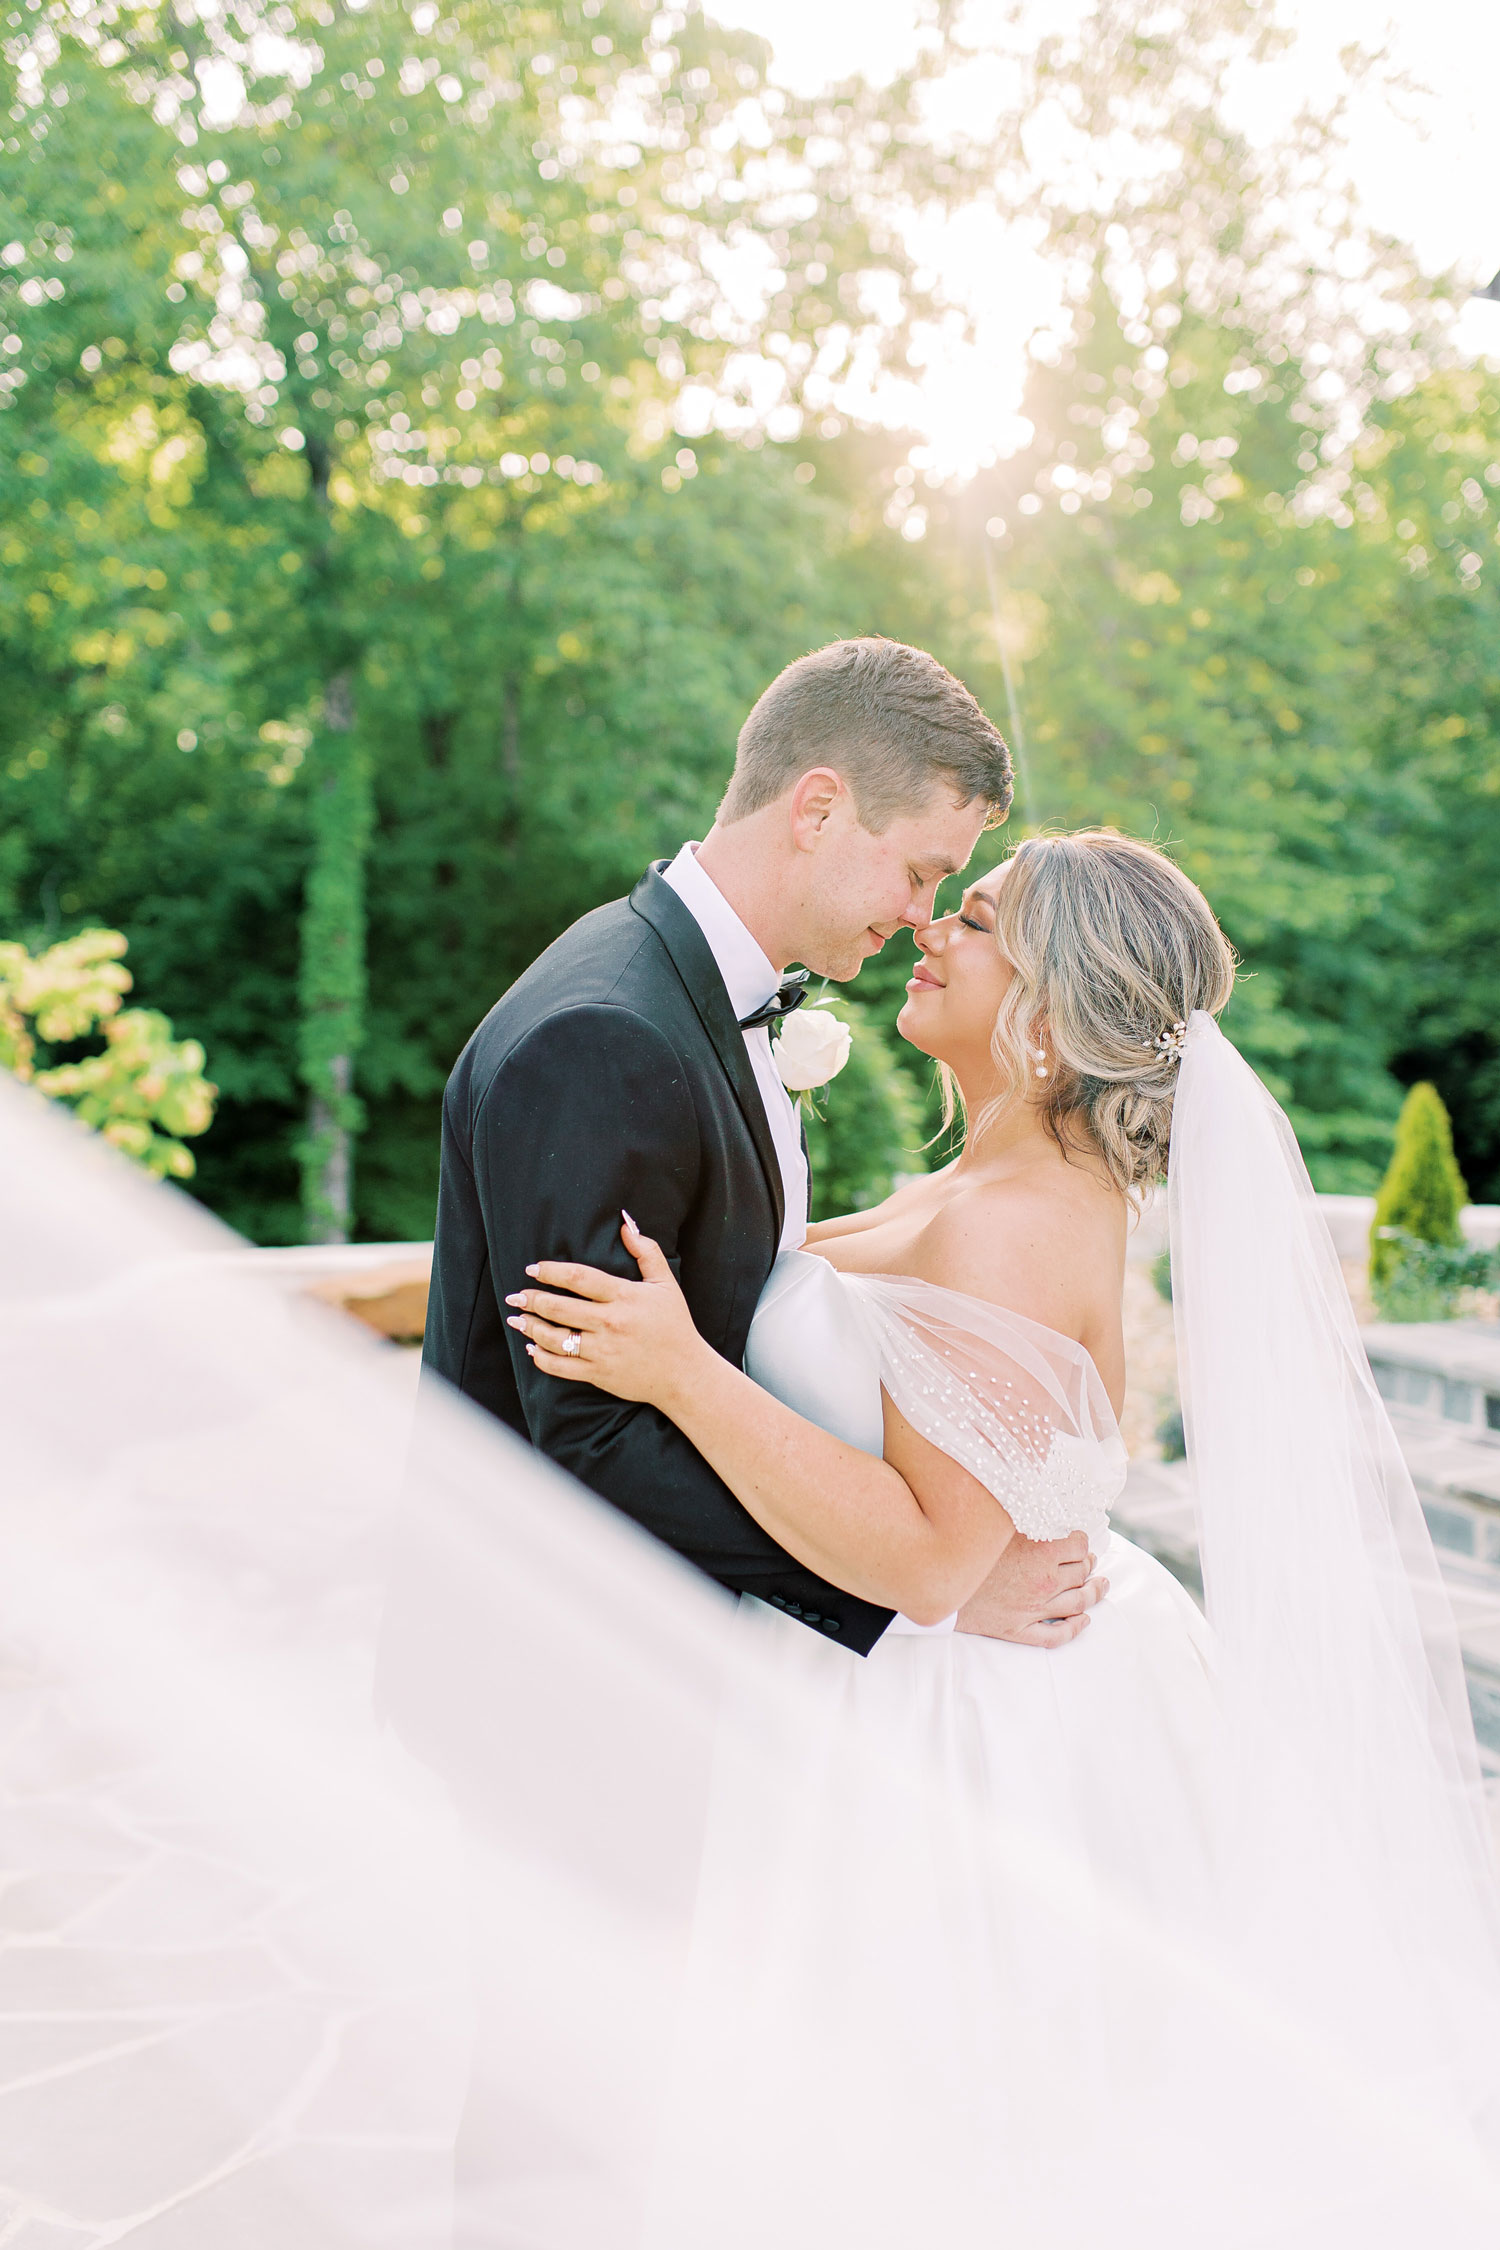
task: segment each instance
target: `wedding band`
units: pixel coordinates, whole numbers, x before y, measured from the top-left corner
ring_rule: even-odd
[[[565,1336],[562,1346],[562,1351],[565,1356],[579,1357],[581,1353],[581,1333],[577,1331],[568,1331]]]

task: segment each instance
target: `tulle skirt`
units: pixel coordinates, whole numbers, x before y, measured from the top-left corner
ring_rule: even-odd
[[[740,1605],[738,1630],[774,1653],[801,1713],[795,1740],[748,1694],[724,1714],[677,2064],[646,2231],[648,2250],[890,2249],[947,2239],[1025,2250],[1240,2250],[1251,2245],[1494,2246],[1500,2202],[1486,2138],[1484,2062],[1452,2053],[1372,2051],[1367,2035],[1398,1965],[1349,1949],[1346,1993],[1300,1990],[1283,1925],[1262,1920],[1224,1859],[1247,1811],[1215,1689],[1212,1640],[1196,1605],[1155,1560],[1116,1534],[1102,1560],[1111,1591],[1077,1641],[1052,1654],[962,1635],[888,1634],[862,1664],[755,1601]],[[1315,1925],[1335,1870],[1309,1867],[1306,1914]],[[1281,1837],[1281,1864],[1296,1861],[1297,1838]],[[1476,2056],[1498,2027],[1475,2024]]]

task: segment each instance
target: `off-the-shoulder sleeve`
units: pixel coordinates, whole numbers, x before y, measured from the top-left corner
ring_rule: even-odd
[[[1024,1537],[1052,1540],[1078,1529],[1097,1539],[1108,1527],[1108,1509],[1123,1485],[1127,1457],[1101,1379],[1084,1348],[1037,1323],[967,1295],[903,1277],[847,1275],[879,1340],[882,1385],[896,1407],[917,1432],[964,1467],[996,1497]]]

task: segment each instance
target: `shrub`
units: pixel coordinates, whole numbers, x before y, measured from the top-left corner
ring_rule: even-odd
[[[1468,1195],[1454,1155],[1448,1113],[1434,1086],[1423,1081],[1410,1088],[1399,1116],[1392,1160],[1377,1195],[1371,1234],[1370,1279],[1377,1296],[1402,1261],[1401,1236],[1452,1248],[1461,1246],[1460,1214]]]
[[[1500,1251],[1485,1251],[1428,1242],[1392,1227],[1382,1238],[1392,1260],[1374,1292],[1382,1318],[1396,1322],[1421,1322],[1453,1318],[1460,1309],[1460,1297],[1466,1291],[1494,1292],[1500,1285]]]
[[[841,1072],[804,1107],[813,1185],[814,1219],[871,1207],[891,1192],[899,1175],[927,1169],[920,1148],[922,1136],[920,1105],[908,1077],[895,1060],[888,1037],[874,1016],[855,1002],[839,997],[832,1002],[836,1013],[854,1034],[849,1059]]]
[[[128,941],[116,931],[93,928],[61,941],[35,957],[19,942],[0,943],[0,1064],[42,1093],[70,1107],[83,1122],[158,1177],[191,1178],[196,1165],[182,1138],[202,1134],[212,1121],[217,1090],[203,1075],[205,1052],[195,1040],[175,1041],[170,1021],[156,1010],[120,1008],[133,979],[122,963]],[[37,1045],[68,1046],[97,1034],[103,1047],[92,1054],[36,1068]]]

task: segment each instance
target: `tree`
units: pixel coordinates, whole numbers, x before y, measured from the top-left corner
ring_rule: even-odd
[[[1364,536],[1383,536],[1388,559],[1379,620],[1383,694],[1375,738],[1380,756],[1415,780],[1401,842],[1408,942],[1391,969],[1393,1069],[1402,1080],[1432,1079],[1450,1112],[1462,1165],[1480,1201],[1500,1200],[1500,1029],[1492,965],[1500,954],[1500,597],[1493,557],[1500,464],[1500,388],[1487,370],[1446,371],[1378,408],[1361,443],[1367,474],[1382,500],[1381,519]]]
[[[430,1097],[431,1064],[370,1036],[365,1017],[366,849],[381,811],[374,702],[399,676],[416,728],[402,748],[441,765],[473,695],[521,826],[521,736],[532,678],[575,661],[576,632],[536,646],[537,615],[557,606],[557,550],[585,554],[603,514],[693,481],[701,455],[671,438],[671,401],[690,378],[709,394],[736,353],[763,341],[781,373],[783,422],[795,432],[811,368],[901,347],[907,315],[863,311],[866,286],[884,275],[909,297],[900,251],[877,245],[869,208],[906,177],[910,85],[801,106],[766,85],[760,42],[620,0],[559,0],[522,18],[491,0],[342,10],[310,0],[294,10],[170,19],[45,6],[8,48],[15,132],[6,147],[13,364],[1,465],[46,535],[16,631],[36,693],[19,711],[13,781],[45,771],[58,734],[92,795],[99,761],[80,728],[101,726],[181,792],[167,745],[232,763],[231,785],[209,790],[232,832],[243,794],[286,789],[304,862],[300,1037],[283,1017],[243,1076],[262,1100],[300,1075],[309,1108],[301,1143],[307,1225],[335,1238],[353,1221],[352,1142],[364,1114],[357,1084]],[[758,232],[779,262],[758,321],[729,306],[714,263],[729,241]],[[138,595],[124,630],[119,588]],[[146,528],[159,555],[135,563]]]
[[[37,950],[88,924],[119,927],[144,987],[212,1052],[221,1097],[193,1190],[261,1241],[325,1230],[412,1237],[431,1227],[440,1086],[472,1024],[557,930],[710,820],[745,708],[786,660],[835,635],[879,630],[932,647],[1006,723],[987,559],[1028,734],[1030,810],[1052,823],[1109,820],[1164,841],[1206,886],[1246,964],[1228,1027],[1289,1106],[1320,1186],[1374,1189],[1406,1080],[1430,1077],[1447,1099],[1469,1178],[1500,1183],[1500,1051],[1486,962],[1500,938],[1494,568],[1485,561],[1500,460],[1493,385],[1442,368],[1439,298],[1335,212],[1336,140],[1323,123],[1258,153],[1225,125],[1225,73],[1261,36],[1250,0],[1167,0],[1144,39],[1137,9],[1105,0],[1073,32],[1016,55],[1016,101],[981,142],[939,136],[910,82],[795,101],[767,86],[758,42],[616,0],[288,9],[273,37],[248,1],[189,21],[36,5],[3,44],[9,106],[0,171],[0,928]],[[852,428],[830,389],[853,364],[900,363],[923,302],[898,241],[903,209],[982,192],[1042,225],[1068,304],[1036,355],[1027,452],[960,491],[941,488],[904,433]],[[911,956],[898,938],[854,988],[866,1015],[892,1020]],[[1044,111],[1072,131],[1080,163],[1039,177],[1021,128]],[[728,249],[766,278],[759,303],[727,303]],[[929,1065],[892,1042],[907,1090],[927,1104]],[[1105,194],[1087,159],[1133,149]]]
[[[1378,662],[1370,608],[1382,561],[1324,517],[1301,524],[1282,501],[1306,441],[1291,380],[1238,386],[1244,336],[1183,316],[1141,392],[1116,312],[1097,302],[1065,367],[1039,371],[1029,405],[1039,437],[1005,477],[999,563],[1012,619],[1027,621],[1017,653],[1031,749],[1030,798],[1039,820],[1069,826],[1102,820],[1163,842],[1205,889],[1247,967],[1225,1026],[1290,1107],[1321,1186],[1372,1186],[1397,1099],[1386,1072],[1390,1027],[1384,960],[1400,941],[1401,831],[1414,799],[1410,774],[1374,759],[1366,732]]]
[[[1448,1114],[1434,1086],[1424,1082],[1410,1088],[1398,1119],[1394,1154],[1377,1196],[1371,1231],[1370,1279],[1377,1288],[1389,1280],[1401,1262],[1401,1245],[1390,1237],[1398,1233],[1428,1244],[1457,1247],[1461,1242],[1460,1214],[1469,1198],[1454,1155]]]
[[[1279,147],[1253,149],[1228,121],[1225,71],[1255,43],[1255,11],[1181,7],[1185,54],[1139,37],[1137,11],[1104,5],[1089,22],[1095,65],[1056,93],[1087,147],[1105,148],[1130,185],[1106,196],[1086,163],[1035,192],[1069,285],[1064,312],[1040,343],[1025,410],[1035,432],[1028,449],[930,517],[930,538],[950,545],[978,591],[986,542],[1030,746],[1029,809],[1040,822],[1105,821],[1162,842],[1205,887],[1246,965],[1225,1026],[1288,1106],[1320,1187],[1371,1189],[1390,1145],[1407,1017],[1391,990],[1414,991],[1427,848],[1436,848],[1433,774],[1401,749],[1404,696],[1390,625],[1410,574],[1405,531],[1375,434],[1403,396],[1414,413],[1442,354],[1443,302],[1399,246],[1363,231],[1339,182],[1338,119],[1306,121]],[[1465,669],[1485,664],[1472,607],[1462,628]]]

